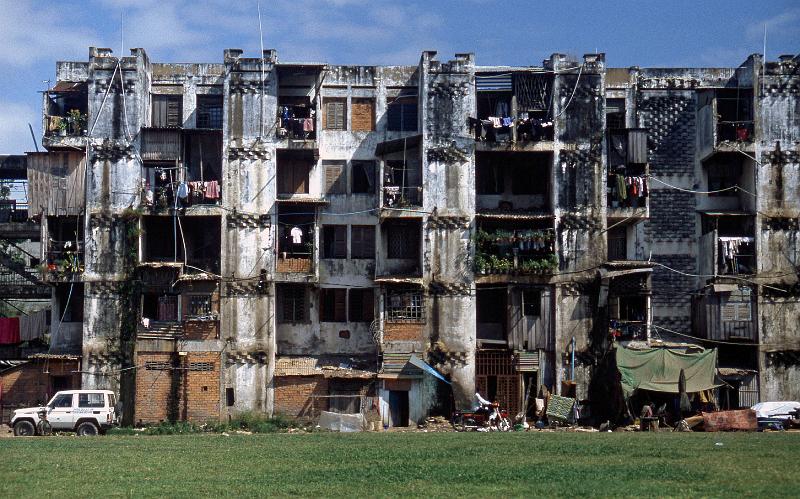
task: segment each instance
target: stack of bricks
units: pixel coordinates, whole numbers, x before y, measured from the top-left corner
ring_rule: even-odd
[[[420,341],[422,338],[423,328],[423,324],[419,323],[390,323],[388,322],[384,324],[383,339],[384,342],[399,341]]]
[[[314,407],[312,395],[324,396],[328,394],[328,381],[322,376],[281,376],[274,379],[274,405],[276,413],[293,417],[311,417],[319,414],[319,410],[327,410],[327,399],[318,399]]]
[[[311,273],[311,260],[307,258],[279,258],[277,261],[276,270],[277,272],[292,273]]]
[[[219,321],[215,320],[188,320],[184,322],[184,339],[189,340],[213,340],[219,338]]]

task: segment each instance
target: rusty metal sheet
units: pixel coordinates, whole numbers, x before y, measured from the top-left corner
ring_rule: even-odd
[[[702,413],[705,431],[709,432],[724,431],[756,431],[758,427],[756,412],[751,409],[744,409],[742,410],[723,411],[710,413]]]

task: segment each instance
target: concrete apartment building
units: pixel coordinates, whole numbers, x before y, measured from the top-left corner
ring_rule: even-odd
[[[57,63],[57,83],[44,94],[45,153],[27,155],[31,213],[41,216],[43,279],[52,285],[53,326],[81,359],[82,386],[120,390],[129,422],[218,419],[243,410],[307,417],[320,410],[359,411],[368,402],[387,426],[402,426],[435,412],[469,404],[476,391],[516,411],[543,386],[585,401],[584,415],[610,416],[604,402],[614,378],[613,344],[685,349],[689,343],[718,348],[720,374],[731,386],[732,405],[800,397],[800,352],[798,262],[800,100],[797,56],[766,63],[755,54],[737,68],[607,68],[603,54],[585,55],[581,61],[556,53],[537,67],[476,66],[473,54],[457,54],[447,63],[424,51],[416,66],[354,66],[280,62],[274,49],[250,59],[237,49],[225,49],[222,63],[175,64],[151,62],[142,48],[118,58],[108,49],[91,48],[88,61]],[[408,362],[414,355],[453,381],[450,387]]]

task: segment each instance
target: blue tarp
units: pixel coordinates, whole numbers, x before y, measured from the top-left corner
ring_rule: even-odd
[[[448,384],[452,384],[444,376],[429,365],[414,355],[411,355],[409,359],[409,363],[419,368],[435,377]]]

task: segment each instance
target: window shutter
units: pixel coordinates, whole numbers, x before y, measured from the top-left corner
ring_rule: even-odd
[[[347,258],[347,227],[343,225],[335,227],[334,238],[334,258]]]
[[[367,99],[354,99],[352,102],[352,131],[374,131],[374,101]]]
[[[372,322],[374,319],[374,293],[373,289],[365,289],[361,291],[362,295],[362,320],[365,322]]]
[[[151,125],[154,127],[162,127],[166,126],[167,118],[166,105],[166,101],[161,97],[163,96],[153,95],[152,98],[152,116]]]
[[[346,289],[333,289],[334,295],[334,322],[347,322],[346,313]]]
[[[181,107],[180,102],[175,96],[170,96],[167,102],[166,118],[167,126],[172,127],[177,127],[182,125]]]
[[[351,247],[351,252],[352,258],[374,259],[375,251],[375,231],[374,226],[352,226]]]
[[[741,321],[752,321],[751,312],[751,308],[750,303],[739,303],[737,309],[736,320]]]
[[[345,102],[341,100],[334,100],[326,102],[326,121],[325,125],[326,129],[335,130],[345,130]]]
[[[727,322],[736,320],[736,303],[726,303],[720,307],[721,313],[721,320]]]
[[[325,166],[325,185],[326,193],[331,194],[341,194],[345,193],[344,184],[344,166],[341,164],[329,164]]]

